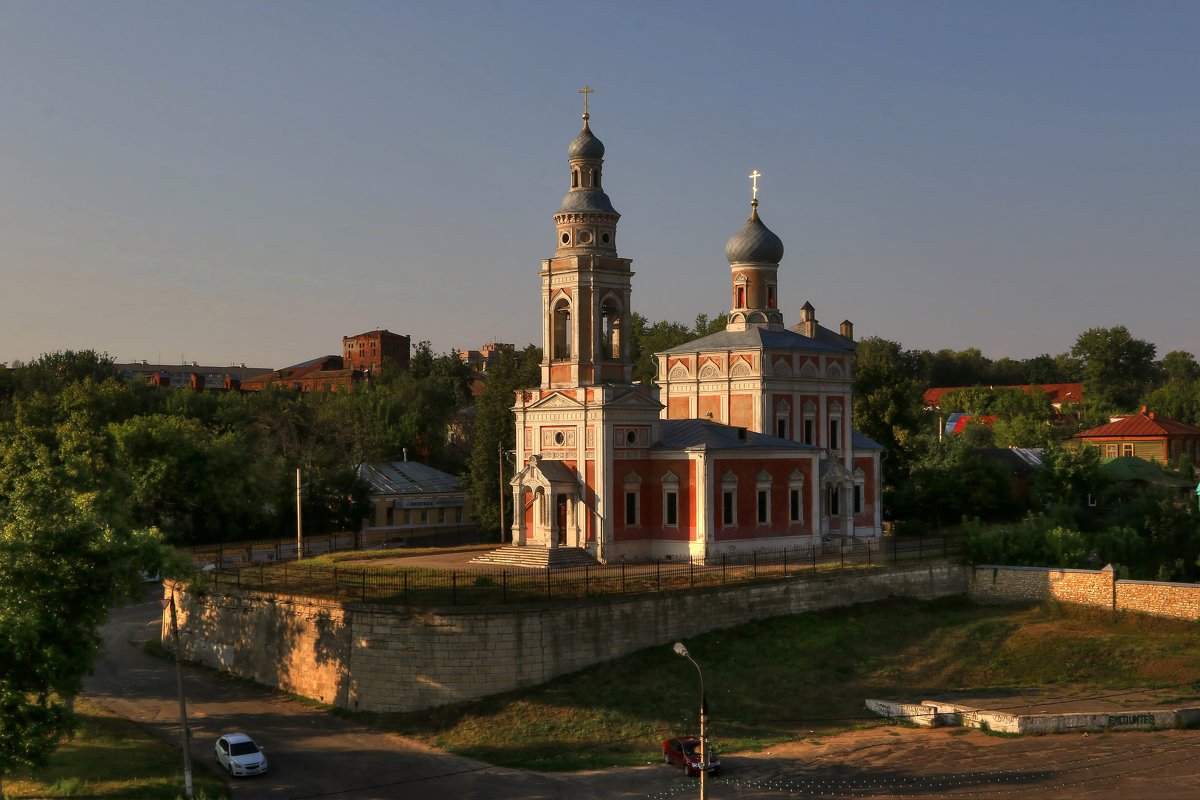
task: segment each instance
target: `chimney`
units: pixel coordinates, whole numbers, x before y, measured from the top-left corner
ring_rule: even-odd
[[[852,322],[848,320],[845,320],[841,323],[840,330],[842,336],[853,341],[853,326]]]

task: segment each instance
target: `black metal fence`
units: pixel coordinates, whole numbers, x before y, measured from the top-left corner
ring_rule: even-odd
[[[780,579],[807,574],[836,574],[955,557],[965,553],[965,539],[941,537],[819,544],[811,547],[725,555],[703,562],[656,561],[643,563],[542,569],[486,567],[452,570],[400,567],[335,566],[295,564],[261,565],[215,571],[207,577],[212,585],[367,603],[425,606],[455,606],[524,603],[591,598]]]

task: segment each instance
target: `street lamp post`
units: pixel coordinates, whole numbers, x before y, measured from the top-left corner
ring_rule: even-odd
[[[672,649],[678,654],[686,658],[696,667],[700,681],[701,694],[700,715],[700,747],[701,755],[700,780],[700,800],[707,800],[707,790],[706,779],[709,763],[709,754],[707,736],[707,703],[702,670],[696,661],[690,657],[689,652],[682,642],[676,642]]]

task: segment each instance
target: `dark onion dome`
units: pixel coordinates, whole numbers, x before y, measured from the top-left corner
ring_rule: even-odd
[[[582,213],[595,212],[616,213],[607,194],[598,189],[573,190],[565,195],[558,213]]]
[[[753,208],[750,218],[740,231],[728,240],[725,250],[726,259],[730,264],[745,263],[755,263],[778,264],[783,260],[784,248],[781,239],[764,225],[757,214],[757,208]]]
[[[602,159],[606,150],[601,141],[592,134],[585,119],[583,129],[571,143],[568,150],[568,159]]]

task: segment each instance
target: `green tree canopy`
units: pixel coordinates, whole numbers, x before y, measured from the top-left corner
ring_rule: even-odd
[[[1092,328],[1079,335],[1070,353],[1081,361],[1086,403],[1092,404],[1109,403],[1124,411],[1132,410],[1141,396],[1156,378],[1155,345],[1132,336],[1125,326],[1118,325],[1110,328]]]

